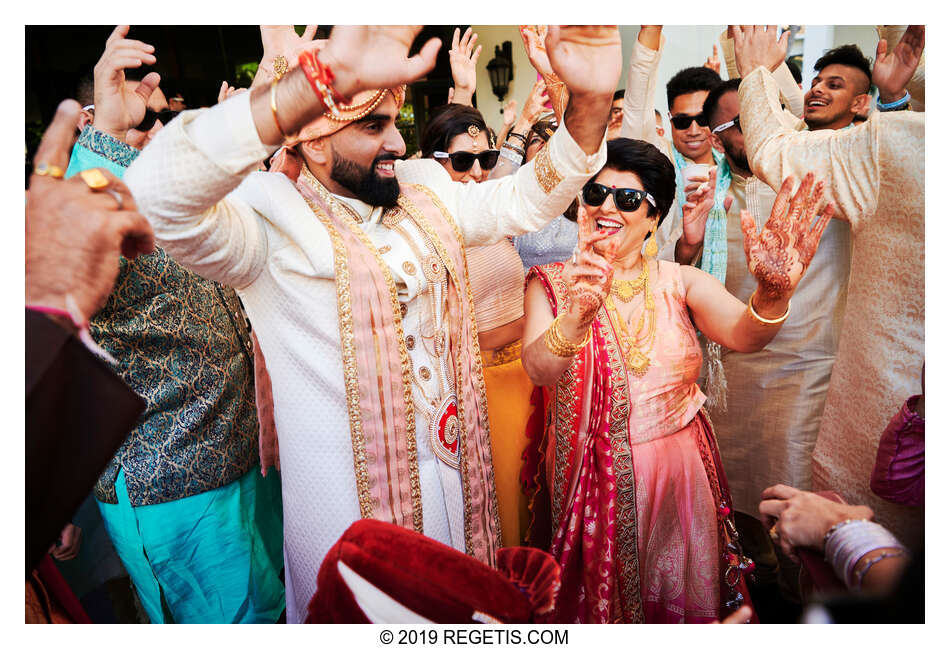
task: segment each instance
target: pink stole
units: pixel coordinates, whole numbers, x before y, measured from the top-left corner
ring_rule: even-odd
[[[345,208],[304,167],[296,186],[329,234],[333,247],[344,374],[361,516],[387,521],[423,533],[423,520],[416,445],[427,440],[417,440],[410,365],[395,281],[377,249]],[[402,186],[398,207],[393,209],[396,219],[407,215],[434,246],[450,278],[448,296],[449,357],[454,366],[460,426],[460,463],[465,513],[465,540],[467,553],[492,566],[500,543],[500,528],[495,497],[484,383],[462,237],[450,214],[438,198],[423,186]]]

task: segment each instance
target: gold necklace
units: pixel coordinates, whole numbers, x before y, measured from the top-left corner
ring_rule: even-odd
[[[655,341],[656,323],[655,302],[649,286],[648,262],[644,262],[643,281],[641,290],[644,294],[644,308],[640,315],[635,335],[630,334],[624,317],[619,312],[610,295],[605,301],[608,312],[616,319],[619,340],[624,348],[624,358],[626,366],[638,377],[645,376],[650,366],[649,354],[653,347]],[[643,332],[648,313],[649,315],[649,327],[644,337]]]
[[[648,277],[648,273],[646,261],[644,261],[642,270],[637,278],[632,280],[613,279],[609,293],[626,303],[629,302],[638,294],[644,290]]]

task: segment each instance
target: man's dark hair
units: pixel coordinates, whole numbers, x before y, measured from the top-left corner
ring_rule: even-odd
[[[741,79],[732,79],[723,82],[709,93],[703,105],[703,114],[711,128],[713,124],[713,117],[717,110],[720,100],[725,93],[732,91],[738,91]]]
[[[814,66],[815,72],[819,72],[829,65],[834,64],[839,64],[855,68],[861,71],[867,78],[867,84],[861,92],[866,93],[870,90],[871,77],[872,73],[870,63],[858,46],[854,44],[847,44],[827,51],[822,57],[817,60]]]
[[[676,184],[676,178],[674,168],[668,157],[653,145],[645,141],[626,138],[616,138],[607,142],[607,158],[604,168],[635,173],[639,178],[645,190],[652,195],[657,204],[655,208],[651,205],[648,213],[651,217],[659,215],[659,225],[665,217],[673,202]]]
[[[801,84],[803,79],[800,65],[795,57],[788,57],[785,62],[791,73],[797,84]]]
[[[420,139],[420,149],[423,158],[432,158],[435,151],[446,151],[452,139],[456,136],[467,132],[469,126],[475,126],[481,131],[485,131],[491,147],[492,139],[489,130],[480,112],[473,107],[452,103],[435,109],[424,129]]]
[[[76,100],[83,106],[89,105],[94,103],[94,79],[93,72],[89,71],[81,76],[76,88]]]
[[[688,67],[676,73],[667,83],[667,90],[668,108],[672,111],[672,104],[678,96],[699,91],[710,91],[718,86],[722,81],[721,77],[716,72],[704,67]]]
[[[616,91],[615,92],[613,96],[613,101],[620,100],[618,99],[623,99],[625,95],[625,89],[621,89]]]

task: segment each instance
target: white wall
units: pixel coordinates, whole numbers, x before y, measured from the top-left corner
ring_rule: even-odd
[[[529,93],[537,77],[523,48],[517,26],[473,25],[473,29],[479,36],[478,41],[483,47],[477,70],[477,104],[489,125],[499,131],[502,121],[500,110],[502,105],[493,94],[486,65],[494,57],[494,47],[509,39],[512,43],[514,77],[504,101],[514,98],[521,105]],[[713,44],[718,44],[721,32],[726,29],[726,25],[670,25],[664,27],[665,45],[659,67],[655,106],[661,112],[668,134],[669,130],[665,90],[665,84],[676,72],[686,67],[703,65],[711,53]],[[873,26],[858,25],[854,26],[834,26],[827,31],[806,26],[804,48],[809,51],[808,33],[812,31],[819,42],[810,44],[818,57],[827,48],[849,43],[856,43],[872,61],[878,39]],[[617,88],[625,87],[628,61],[639,30],[639,25],[620,25],[624,62],[622,76]],[[806,59],[805,88],[813,73],[809,71],[811,66]],[[726,78],[725,63],[721,64],[721,75]]]

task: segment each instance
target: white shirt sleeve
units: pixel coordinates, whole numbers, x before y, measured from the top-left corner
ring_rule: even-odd
[[[401,182],[425,184],[442,200],[458,224],[466,245],[489,245],[507,236],[536,231],[564,212],[589,178],[598,172],[606,161],[606,138],[602,141],[598,151],[588,156],[571,137],[566,127],[561,126],[534,159],[511,175],[478,183],[454,183],[439,163],[433,160],[416,160],[397,163],[396,172]]]
[[[621,137],[643,140],[652,144],[669,156],[669,151],[664,140],[657,135],[655,117],[655,97],[658,67],[665,40],[665,36],[661,35],[659,50],[653,50],[641,44],[637,39],[634,43],[629,64],[623,107],[623,119],[620,133]]]
[[[261,199],[262,183],[250,182],[235,192],[239,186],[276,147],[267,147],[260,142],[250,111],[249,93],[242,93],[210,109],[184,112],[161,130],[130,166],[124,178],[140,211],[152,224],[158,244],[179,262],[203,276],[241,289],[252,281],[263,267],[266,256],[267,242],[261,217],[250,203]]]

